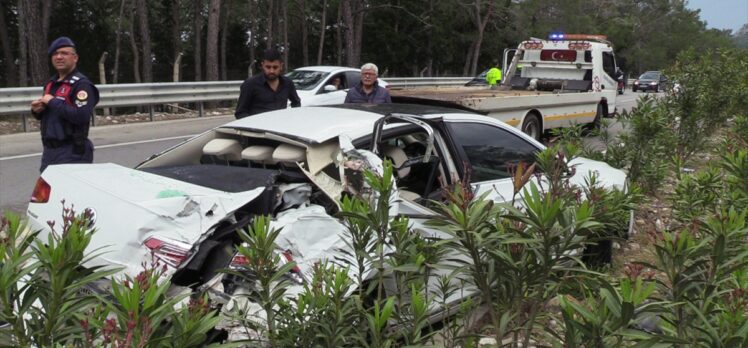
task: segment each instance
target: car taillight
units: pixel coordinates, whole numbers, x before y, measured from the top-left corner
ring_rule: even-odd
[[[244,266],[248,264],[248,260],[247,257],[241,254],[236,254],[232,259],[230,265],[232,268],[236,268]]]
[[[37,181],[31,197],[29,202],[36,203],[47,203],[49,200],[51,192],[51,187],[43,178],[39,177]]]
[[[151,252],[155,258],[173,267],[177,267],[187,259],[189,255],[189,249],[182,245],[177,244],[177,242],[169,241],[152,237],[146,240],[144,244]]]

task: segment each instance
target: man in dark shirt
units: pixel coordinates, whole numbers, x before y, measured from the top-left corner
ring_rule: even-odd
[[[264,52],[262,63],[262,67],[263,73],[254,76],[244,81],[240,90],[240,95],[235,113],[237,119],[273,110],[286,109],[289,99],[291,102],[291,107],[300,107],[300,99],[293,83],[290,79],[282,75],[283,65],[280,54],[276,49],[269,49]]]
[[[361,82],[356,86],[348,90],[345,100],[345,103],[392,103],[391,98],[387,89],[378,85],[378,67],[372,63],[366,63],[361,68]]]

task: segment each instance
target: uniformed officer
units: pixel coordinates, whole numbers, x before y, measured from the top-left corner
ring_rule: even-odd
[[[35,118],[41,121],[41,135],[43,146],[43,151],[40,171],[44,171],[47,165],[69,163],[92,163],[94,150],[92,142],[88,138],[90,121],[99,99],[99,92],[92,82],[85,76],[77,70],[78,57],[74,43],[69,37],[60,37],[53,41],[49,47],[48,52],[52,64],[57,72],[44,86],[43,96],[31,103],[31,111]]]

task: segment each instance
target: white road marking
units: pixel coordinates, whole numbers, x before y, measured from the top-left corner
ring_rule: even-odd
[[[116,147],[134,145],[148,143],[158,142],[163,141],[167,141],[179,139],[190,138],[196,136],[197,134],[189,135],[171,137],[154,139],[137,141],[95,146],[95,149],[100,149]],[[17,159],[33,157],[42,155],[42,153],[34,153],[30,154],[17,155],[13,156],[0,157],[0,161],[10,160]]]

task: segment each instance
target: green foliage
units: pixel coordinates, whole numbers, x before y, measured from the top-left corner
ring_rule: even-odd
[[[346,269],[329,264],[321,264],[314,267],[310,283],[304,285],[304,291],[299,294],[297,299],[280,301],[277,316],[278,324],[277,345],[287,347],[295,346],[300,347],[311,347],[315,346],[332,347],[347,347],[356,345],[358,337],[358,326],[354,324],[359,317],[360,306],[359,297],[349,297],[349,289],[354,286],[353,282],[349,277]]]
[[[621,119],[627,129],[619,137],[619,141],[609,145],[606,152],[605,160],[613,166],[627,168],[630,180],[640,186],[644,192],[652,192],[661,185],[666,176],[670,158],[676,141],[671,129],[674,122],[663,103],[656,103],[653,98],[647,96],[640,99],[636,108],[629,113],[623,111]]]
[[[275,304],[281,302],[290,282],[286,275],[297,265],[292,261],[283,263],[275,241],[281,230],[271,228],[269,218],[264,216],[256,216],[248,228],[238,231],[242,244],[237,246],[237,253],[242,256],[248,261],[243,265],[241,270],[227,270],[226,272],[235,275],[244,280],[249,292],[246,296],[248,300],[259,305],[262,309],[265,316],[258,328],[254,327],[256,323],[250,323],[253,319],[249,312],[249,308],[239,308],[233,313],[236,320],[243,325],[257,329],[262,333],[266,333],[271,340],[276,338]]]
[[[208,312],[206,298],[196,298],[187,306],[176,306],[187,295],[175,296],[167,294],[171,282],[162,282],[160,271],[154,268],[144,270],[138,277],[111,281],[111,296],[90,292],[119,269],[81,266],[94,256],[85,252],[95,231],[92,226],[90,211],[77,215],[71,208],[64,208],[62,229],[58,233],[51,224],[52,232],[44,239],[37,238],[40,232],[29,231],[16,215],[8,214],[3,220],[0,229],[3,244],[0,262],[0,304],[2,308],[0,319],[10,326],[0,331],[0,342],[19,347],[43,346],[110,347],[194,347],[202,345],[206,339],[206,333],[216,325],[218,318],[214,312]]]
[[[722,128],[728,119],[737,115],[745,115],[745,109],[748,105],[746,98],[748,94],[748,72],[748,53],[735,50],[726,50],[704,51],[688,50],[679,55],[675,64],[669,71],[670,78],[682,86],[681,90],[662,101],[670,116],[679,122],[673,124],[673,131],[676,138],[675,154],[678,158],[687,159],[696,151],[704,148],[707,140],[716,130]]]
[[[729,33],[708,29],[695,11],[687,8],[683,3],[664,0],[629,1],[579,0],[543,0],[505,1],[491,0],[477,2],[484,16],[491,9],[491,18],[485,27],[478,63],[478,71],[488,66],[493,59],[499,59],[504,48],[515,48],[520,41],[533,37],[545,37],[553,31],[607,35],[616,47],[618,62],[631,75],[667,67],[681,50],[692,47],[698,50],[735,45]],[[362,12],[355,15],[362,20],[360,46],[352,47],[361,52],[361,61],[375,61],[386,76],[418,76],[422,74],[434,76],[463,75],[478,33],[472,13],[475,3],[458,0],[424,1],[368,0]],[[229,80],[244,79],[258,52],[272,44],[285,49],[288,54],[287,67],[291,69],[305,65],[315,65],[318,51],[321,47],[321,65],[338,65],[345,60],[346,45],[354,44],[345,39],[345,29],[337,14],[343,0],[282,1],[271,7],[268,0],[253,0],[242,2],[223,1],[219,29],[225,35],[225,66],[221,61],[221,69]],[[136,11],[125,1],[124,15],[120,18],[121,0],[59,0],[51,3],[49,29],[44,41],[66,34],[77,42],[81,58],[80,67],[90,78],[98,74],[98,59],[104,51],[109,52],[106,68],[107,79],[111,84],[115,55],[118,51],[118,82],[134,82],[134,55],[142,62],[142,34],[138,29],[138,16],[131,16]],[[161,1],[146,1],[153,58],[154,83],[171,81],[174,61],[179,52],[184,53],[181,72],[183,81],[196,81],[195,53],[202,56],[202,65],[206,64],[205,40],[208,13],[207,2],[175,2]],[[18,2],[6,1],[0,8],[4,15],[10,48],[7,65],[21,57],[18,30]],[[18,87],[18,78],[4,75],[17,73],[13,69],[0,71],[0,86]],[[734,37],[738,45],[745,41],[743,31]],[[201,51],[196,52],[196,36],[203,40]],[[119,49],[116,45],[118,24],[120,25]],[[283,28],[287,28],[288,43],[284,42]],[[136,46],[129,43],[131,35],[137,42]],[[196,29],[196,23],[203,23],[202,28]]]

